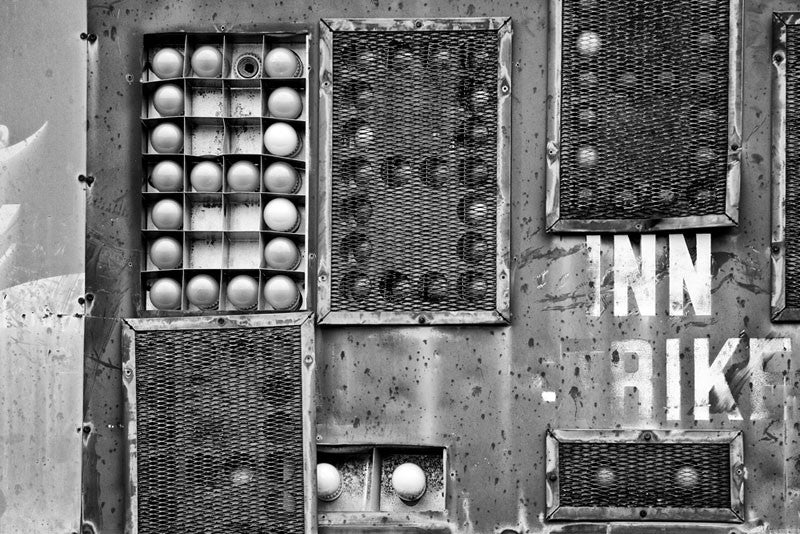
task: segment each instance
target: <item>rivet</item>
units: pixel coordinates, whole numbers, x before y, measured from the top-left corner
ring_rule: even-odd
[[[415,27],[417,28],[421,28],[422,26],[422,21],[418,20],[415,23]]]
[[[224,325],[225,323],[225,319],[223,318],[219,318],[218,317],[217,322],[220,325]]]
[[[774,61],[777,63],[781,63],[783,60],[783,56],[780,54],[776,54],[774,57]]]
[[[739,150],[739,145],[734,143],[735,144],[732,144],[730,148],[731,148],[732,151],[736,151]]]
[[[647,515],[647,511],[645,510],[641,510],[639,513],[639,514],[641,518],[645,518]]]
[[[643,439],[647,441],[650,441],[652,438],[652,434],[649,432],[645,432],[643,435]]]
[[[94,299],[94,295],[90,293],[85,296],[87,297],[85,297],[88,302],[92,302]]]
[[[132,371],[130,368],[126,367],[124,371],[125,376],[131,377],[130,376],[132,375]]]
[[[88,425],[84,425],[83,428],[83,433],[85,434],[89,434],[91,431],[91,427]]]
[[[85,300],[84,297],[79,297],[78,299],[78,303],[81,305],[83,305],[85,304]]]
[[[318,434],[316,437],[316,441],[322,441],[322,436]]]
[[[94,43],[97,39],[97,35],[93,33],[90,33],[87,38],[90,43]]]
[[[504,93],[508,93],[509,91],[509,86],[504,84],[504,85],[501,86],[501,91]]]
[[[772,245],[771,248],[771,252],[774,254],[778,254],[780,251],[780,247],[777,245]]]
[[[426,318],[424,317],[419,317],[418,319],[418,323],[421,324],[425,324],[426,322]]]
[[[552,474],[549,474],[548,478],[551,482],[555,482],[557,479],[558,478],[556,474],[554,473],[550,473]]]
[[[80,35],[80,39],[85,40],[87,39],[88,35],[86,32],[81,32]]]

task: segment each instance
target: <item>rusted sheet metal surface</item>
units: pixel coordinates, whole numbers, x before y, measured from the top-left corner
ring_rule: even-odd
[[[512,325],[475,327],[327,327],[318,329],[318,433],[322,444],[402,444],[443,446],[448,449],[447,519],[425,526],[324,527],[323,531],[503,533],[522,532],[795,532],[800,530],[800,455],[794,353],[800,346],[799,325],[770,323],[770,33],[772,11],[796,9],[789,1],[745,0],[740,227],[708,234],[692,232],[646,236],[553,236],[545,233],[545,204],[548,10],[546,0],[527,2],[492,1],[316,2],[309,0],[254,5],[238,0],[219,2],[89,2],[89,29],[99,37],[90,47],[90,171],[98,177],[90,192],[88,211],[87,285],[95,296],[87,322],[85,416],[90,425],[84,448],[84,531],[108,533],[121,532],[124,524],[124,446],[119,337],[120,318],[132,316],[137,276],[132,259],[138,256],[139,111],[139,64],[142,33],[182,29],[198,31],[263,29],[289,22],[306,24],[312,33],[311,50],[317,49],[319,18],[360,18],[511,17],[515,29],[512,54],[511,281]],[[548,428],[618,428],[742,430],[746,473],[743,525],[670,526],[592,523],[569,525],[545,521],[545,433]],[[676,282],[685,280],[689,300]]]
[[[86,70],[85,42],[78,37],[86,25],[86,5],[80,2],[4,2],[0,7],[3,29],[0,33],[0,92],[3,96],[0,106],[0,533],[62,533],[77,531],[80,525],[81,425],[81,392],[83,361],[83,306],[78,302],[84,292],[84,186],[76,179],[85,169],[85,126]]]

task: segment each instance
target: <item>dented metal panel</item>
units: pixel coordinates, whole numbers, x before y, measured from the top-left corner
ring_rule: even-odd
[[[548,2],[426,1],[287,2],[254,7],[242,0],[217,3],[126,0],[89,3],[89,29],[99,37],[90,46],[90,170],[97,177],[88,194],[87,285],[95,296],[87,322],[85,415],[89,430],[84,444],[84,534],[122,532],[125,521],[124,482],[125,465],[119,331],[122,318],[133,316],[137,281],[130,262],[139,252],[137,223],[130,214],[137,201],[140,92],[137,82],[142,33],[185,29],[189,31],[244,30],[290,22],[307,26],[311,32],[310,50],[318,49],[320,18],[434,18],[510,16],[515,29],[512,50],[511,228],[509,285],[511,326],[323,327],[317,329],[317,433],[321,442],[333,445],[377,443],[446,446],[448,459],[445,519],[413,514],[405,521],[364,520],[354,513],[347,524],[323,524],[321,532],[543,533],[792,532],[800,529],[800,482],[796,372],[792,359],[800,338],[795,325],[770,323],[770,132],[771,12],[797,8],[786,0],[744,0],[740,226],[707,234],[694,232],[638,236],[553,236],[545,233]],[[746,472],[742,524],[594,522],[556,524],[546,521],[546,430],[554,428],[741,431]],[[318,88],[318,58],[312,54],[312,92]],[[314,112],[309,127],[318,132]]]
[[[4,59],[0,67],[0,227],[0,533],[42,533],[79,531],[81,510],[80,472],[81,468],[84,281],[84,186],[77,177],[85,172],[86,42],[79,37],[86,24],[86,5],[79,2],[5,2],[0,7],[3,30],[0,34],[0,53]]]

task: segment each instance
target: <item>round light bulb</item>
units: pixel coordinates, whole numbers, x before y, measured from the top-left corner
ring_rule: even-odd
[[[258,300],[258,283],[256,279],[248,275],[237,275],[229,281],[227,288],[227,298],[238,310],[250,310],[256,307]]]
[[[283,157],[292,157],[298,154],[302,148],[302,142],[296,130],[287,123],[277,122],[269,126],[266,130],[264,136],[264,143],[267,150],[270,154]]]
[[[595,476],[596,480],[599,485],[604,487],[611,486],[614,482],[616,477],[611,469],[607,468],[599,468]]]
[[[183,169],[181,165],[176,162],[169,160],[164,160],[159,162],[154,166],[150,176],[150,182],[154,188],[161,192],[170,192],[181,191],[183,188]]]
[[[278,275],[267,280],[264,287],[264,296],[267,303],[276,310],[293,310],[298,308],[300,303],[300,294],[296,283],[286,276]]]
[[[474,201],[468,205],[466,210],[465,217],[466,221],[470,224],[480,224],[488,215],[489,211],[486,204],[478,201]]]
[[[404,463],[396,467],[392,475],[392,487],[401,500],[411,502],[419,500],[426,491],[426,479],[424,471],[417,465],[413,463]]]
[[[264,219],[268,228],[274,231],[283,232],[294,232],[299,226],[299,213],[295,205],[289,200],[282,198],[277,198],[268,202],[264,209]]]
[[[181,288],[179,283],[173,279],[169,278],[162,278],[155,281],[152,285],[149,293],[150,301],[154,307],[160,310],[173,310],[179,308],[181,304]]]
[[[212,78],[220,76],[222,72],[222,55],[218,48],[208,45],[204,45],[195,50],[191,58],[191,66],[196,76],[203,77],[210,77]]]
[[[221,190],[222,184],[222,169],[220,165],[215,162],[209,161],[203,161],[193,167],[190,173],[190,182],[193,188],[199,192],[217,192]]]
[[[180,152],[183,146],[183,132],[181,128],[172,123],[163,123],[158,125],[150,132],[150,141],[154,150],[159,153],[176,153]]]
[[[302,63],[297,55],[287,48],[280,47],[271,50],[266,56],[264,64],[264,69],[269,77],[299,77],[302,73]]]
[[[238,161],[230,166],[227,172],[227,182],[230,190],[238,192],[247,192],[258,191],[260,182],[260,174],[258,169],[251,161]]]
[[[283,162],[275,162],[268,166],[264,172],[264,186],[267,191],[277,193],[288,194],[297,192],[300,186],[300,177],[296,169],[287,163]]]
[[[684,466],[677,470],[675,477],[678,485],[685,488],[690,488],[696,486],[699,481],[699,473],[694,467]]]
[[[577,43],[578,51],[584,55],[594,55],[601,49],[601,40],[598,34],[587,30],[579,35]]]
[[[300,260],[300,251],[294,242],[287,238],[283,237],[276,237],[268,242],[264,250],[264,255],[267,268],[282,270],[293,270],[297,267]]]
[[[270,95],[268,99],[267,106],[270,114],[274,117],[284,119],[296,119],[301,115],[303,107],[302,99],[298,91],[288,87],[281,87],[274,90]]]
[[[165,236],[157,239],[151,244],[150,251],[150,258],[153,264],[160,269],[171,269],[178,268],[182,262],[182,246],[179,241],[171,237]]]
[[[162,199],[155,204],[151,211],[151,219],[156,228],[163,230],[177,230],[182,228],[183,224],[183,209],[181,204],[173,199]]]
[[[166,84],[159,87],[155,92],[153,96],[153,105],[158,113],[164,116],[174,116],[181,115],[184,110],[184,94],[181,88],[174,84]]]
[[[317,495],[320,500],[328,502],[336,500],[342,494],[342,481],[340,473],[336,467],[328,463],[318,463],[316,471],[317,473]]]
[[[361,126],[356,130],[355,135],[355,143],[358,148],[363,149],[367,149],[373,145],[375,140],[375,135],[374,131],[371,127],[367,126]]]
[[[186,295],[190,303],[202,309],[209,309],[217,307],[219,300],[219,282],[209,275],[201,274],[190,279],[186,286]]]
[[[581,147],[578,151],[577,158],[578,164],[583,167],[593,167],[597,164],[598,155],[597,150],[593,147]]]
[[[182,54],[177,50],[173,48],[163,48],[154,55],[151,65],[152,71],[161,79],[181,77],[183,70],[183,63],[184,59]]]

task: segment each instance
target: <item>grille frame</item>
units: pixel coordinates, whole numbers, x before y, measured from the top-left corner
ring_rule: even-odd
[[[745,468],[743,458],[743,439],[741,431],[683,430],[666,431],[660,430],[548,430],[546,437],[546,519],[553,521],[580,521],[587,520],[610,521],[626,521],[725,522],[734,523],[743,521]],[[647,444],[727,444],[729,448],[730,474],[730,507],[721,508],[673,507],[587,507],[562,505],[560,493],[559,445],[569,443],[592,444],[619,444],[624,443]]]
[[[786,234],[787,217],[787,92],[788,31],[790,26],[800,26],[800,12],[774,12],[773,19],[771,70],[772,84],[771,125],[771,206],[772,210],[771,261],[772,280],[771,289],[771,317],[773,322],[800,322],[800,306],[787,306],[787,292],[793,291],[787,269],[787,261],[792,262],[788,248],[790,244]]]
[[[563,5],[566,0],[549,0],[548,107],[546,170],[546,210],[545,225],[548,233],[632,233],[736,226],[738,224],[742,142],[742,111],[743,15],[742,0],[730,0],[728,65],[728,112],[727,116],[728,142],[727,167],[725,182],[725,208],[723,213],[680,217],[625,218],[592,218],[590,213],[586,218],[563,218],[561,211],[561,187],[562,53],[562,21]]]
[[[320,23],[320,48],[319,153],[317,299],[317,323],[325,325],[373,324],[383,325],[480,324],[508,324],[510,320],[510,275],[511,105],[511,76],[512,34],[511,19],[507,17],[488,18],[418,19],[322,19]],[[496,176],[496,236],[494,305],[488,309],[439,311],[420,309],[409,310],[347,311],[334,309],[334,279],[332,275],[333,167],[333,104],[334,82],[333,63],[334,41],[336,32],[464,32],[496,30],[498,38]]]
[[[126,455],[127,465],[125,485],[126,499],[125,533],[130,534],[139,534],[139,493],[137,419],[136,357],[135,345],[137,332],[163,331],[246,329],[273,329],[283,327],[299,327],[302,361],[296,362],[301,371],[303,464],[303,509],[304,533],[311,534],[317,531],[315,385],[316,376],[315,333],[313,314],[305,312],[264,315],[243,315],[125,319],[121,333],[122,377],[126,439]]]

